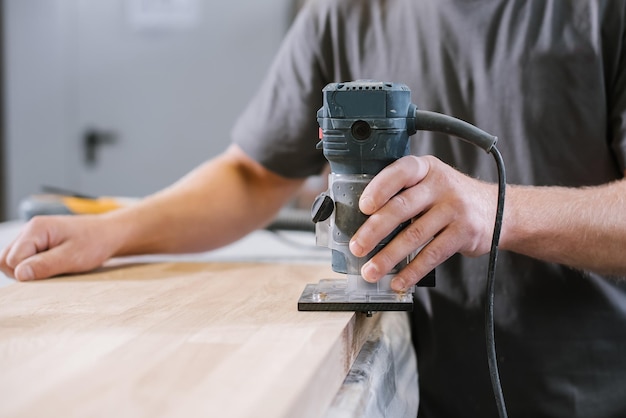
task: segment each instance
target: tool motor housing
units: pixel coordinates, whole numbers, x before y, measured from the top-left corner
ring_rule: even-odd
[[[411,102],[410,88],[403,84],[363,80],[329,84],[323,90],[323,105],[316,114],[320,129],[320,141],[317,147],[322,149],[331,169],[328,190],[317,198],[312,211],[313,219],[316,223],[316,240],[318,245],[332,248],[332,267],[334,271],[348,275],[348,292],[362,290],[367,292],[373,288],[389,290],[392,275],[411,261],[412,255],[403,260],[387,277],[377,284],[365,283],[360,274],[362,265],[375,254],[406,225],[401,225],[366,257],[355,257],[348,248],[350,239],[367,218],[358,208],[359,199],[364,189],[373,177],[391,163],[409,153],[409,137],[415,133],[415,106]]]

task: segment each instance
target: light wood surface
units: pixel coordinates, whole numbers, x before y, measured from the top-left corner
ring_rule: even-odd
[[[305,285],[334,275],[328,266],[311,265],[233,263],[155,263],[113,267],[89,274],[12,285],[0,289],[0,417],[28,417],[51,416],[76,417],[181,417],[312,417],[321,415],[333,399],[361,346],[377,319],[351,313],[297,312],[297,301]]]

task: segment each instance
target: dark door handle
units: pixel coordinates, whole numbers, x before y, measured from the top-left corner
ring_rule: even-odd
[[[103,145],[109,145],[117,142],[117,137],[115,133],[111,131],[107,131],[91,128],[83,134],[83,146],[86,165],[94,165],[97,160],[97,150]]]

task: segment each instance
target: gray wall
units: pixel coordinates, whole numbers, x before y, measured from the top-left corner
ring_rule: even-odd
[[[9,219],[17,218],[19,202],[46,184],[95,195],[143,196],[170,184],[198,164],[222,151],[227,145],[232,124],[261,81],[289,25],[293,9],[294,0],[235,0],[220,2],[196,0],[172,0],[168,3],[197,4],[199,9],[178,22],[166,13],[161,22],[131,11],[129,5],[142,3],[137,0],[4,0],[5,66],[6,71],[5,208]],[[101,147],[95,164],[87,165],[82,144],[84,132],[91,127],[112,131],[117,139],[115,144]]]

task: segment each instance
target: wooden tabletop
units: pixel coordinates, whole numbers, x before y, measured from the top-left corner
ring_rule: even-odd
[[[321,415],[333,399],[361,346],[378,319],[345,312],[297,312],[297,301],[305,285],[336,275],[325,265],[309,265],[246,263],[152,263],[125,265],[103,269],[94,273],[12,285],[0,288],[0,417],[62,416],[67,417],[216,416],[225,417],[313,417]]]

